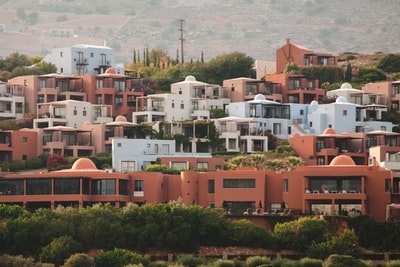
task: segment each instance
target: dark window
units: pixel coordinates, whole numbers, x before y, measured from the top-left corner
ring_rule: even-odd
[[[224,179],[223,182],[223,188],[255,188],[255,179]]]
[[[82,194],[88,194],[86,195],[90,194],[90,180],[86,178],[82,179]]]
[[[144,181],[142,180],[135,180],[134,185],[134,191],[144,191]]]
[[[210,194],[214,194],[215,192],[215,182],[212,178],[212,180],[208,180],[208,193]]]
[[[55,179],[54,182],[54,193],[57,194],[80,194],[80,179],[78,178],[62,178],[58,179]]]
[[[92,183],[92,195],[112,195],[116,193],[116,183],[115,179],[104,179],[100,180],[93,180]]]
[[[126,180],[119,180],[119,194],[122,195],[128,195],[128,181]]]
[[[9,179],[5,180],[4,179],[0,179],[0,196],[3,195],[24,195],[24,183],[23,179],[13,180]]]
[[[391,180],[389,179],[385,179],[385,192],[391,192]]]
[[[27,195],[49,195],[52,193],[51,180],[52,179],[30,179],[26,181],[27,193]]]
[[[288,179],[284,179],[283,182],[283,192],[286,193],[288,192]]]

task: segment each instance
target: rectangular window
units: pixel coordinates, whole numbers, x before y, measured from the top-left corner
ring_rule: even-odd
[[[77,116],[77,110],[73,110],[73,115],[76,116]]]
[[[116,183],[115,179],[103,179],[99,180],[92,180],[92,194],[95,195],[112,195],[116,194]]]
[[[104,87],[104,81],[101,79],[97,80],[96,81],[96,89],[99,89]]]
[[[135,180],[134,183],[134,191],[144,191],[144,180]]]
[[[187,170],[188,168],[188,162],[171,162],[171,167],[172,169],[176,169]]]
[[[0,195],[24,195],[24,180],[22,179],[15,180],[9,179],[6,180],[2,179],[0,181]]]
[[[22,141],[23,143],[27,143],[27,137],[22,137]]]
[[[304,115],[304,110],[302,108],[300,111],[300,115]]]
[[[26,181],[27,195],[50,195],[52,192],[51,179],[29,179]]]
[[[126,180],[119,180],[119,194],[122,195],[128,195],[128,181]]]
[[[125,172],[124,173],[128,172],[132,172],[136,171],[136,161],[121,161],[120,164],[120,168],[121,172]]]
[[[390,193],[391,191],[391,180],[389,179],[385,179],[385,192]]]
[[[284,179],[283,182],[283,192],[286,193],[288,192],[288,179]]]
[[[200,169],[208,169],[208,162],[198,162],[197,164],[197,168]]]
[[[184,104],[182,102],[180,106],[182,110],[183,108],[184,110]]]
[[[215,180],[213,179],[209,180],[208,181],[208,193],[210,194],[214,194],[215,192]]]
[[[86,117],[87,115],[87,111],[85,110],[83,110],[83,116]]]
[[[347,110],[343,110],[343,116],[347,116]]]
[[[255,188],[255,179],[250,178],[246,179],[229,179],[229,178],[223,180],[223,188]]]
[[[78,178],[62,178],[58,179],[55,179],[54,182],[54,193],[57,194],[80,194],[80,179]]]

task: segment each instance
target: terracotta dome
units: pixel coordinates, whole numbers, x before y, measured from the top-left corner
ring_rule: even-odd
[[[337,156],[331,161],[330,166],[352,166],[356,165],[351,157],[346,155],[341,155]]]
[[[127,120],[125,116],[120,115],[115,118],[115,122],[127,122]]]
[[[106,68],[105,74],[116,74],[116,72],[114,68],[108,68],[107,70]]]
[[[327,128],[323,133],[323,135],[329,135],[336,134],[336,131],[332,128]]]
[[[73,170],[96,169],[97,169],[96,166],[90,159],[86,158],[81,158],[77,160],[76,160],[73,165],[71,169]]]
[[[296,132],[292,134],[293,139],[295,136],[296,138],[300,136],[300,134]]]

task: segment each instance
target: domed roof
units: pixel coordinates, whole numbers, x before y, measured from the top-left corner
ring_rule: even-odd
[[[120,115],[115,118],[115,122],[127,122],[127,120],[125,116]]]
[[[265,96],[261,94],[257,94],[254,98],[254,100],[259,101],[265,101]]]
[[[114,68],[108,68],[107,70],[106,68],[105,74],[116,74],[116,72]]]
[[[76,160],[72,166],[71,170],[78,170],[97,169],[96,165],[89,159],[87,158],[81,158],[77,160]]]
[[[356,165],[352,158],[350,156],[344,155],[340,155],[338,156],[337,156],[331,161],[330,166],[354,166]]]
[[[336,99],[336,103],[347,103],[347,101],[345,97],[344,96],[340,96]]]
[[[196,81],[196,78],[194,76],[190,75],[188,76],[186,76],[185,81],[188,82],[192,82]]]
[[[348,83],[343,83],[340,88],[343,89],[352,89],[352,85]]]
[[[327,128],[323,133],[323,135],[329,135],[336,134],[336,131],[332,128]]]
[[[315,106],[319,104],[318,101],[314,100],[309,104]]]
[[[300,134],[296,132],[291,135],[293,138],[297,138],[301,135]]]

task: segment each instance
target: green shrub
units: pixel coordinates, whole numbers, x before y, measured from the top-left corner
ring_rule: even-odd
[[[274,267],[297,267],[299,266],[297,261],[285,258],[278,257],[273,260],[271,265]]]
[[[150,262],[150,256],[137,254],[125,249],[115,248],[113,250],[105,252],[103,251],[97,256],[95,258],[95,266],[104,266],[123,267],[129,264],[142,264],[147,267]]]
[[[206,264],[207,261],[205,257],[199,257],[189,254],[181,254],[183,255],[178,255],[176,261],[178,263],[188,267],[194,267],[198,266],[202,264]]]
[[[361,254],[363,250],[358,244],[358,238],[355,234],[354,230],[346,229],[342,235],[333,237],[329,240],[325,242],[317,243],[312,244],[307,251],[307,256],[313,258],[326,259],[329,255],[334,254],[348,255],[352,255],[352,256]]]
[[[323,265],[323,261],[319,259],[315,259],[306,257],[307,258],[303,258],[299,261],[300,267],[322,267]]]
[[[323,267],[368,267],[368,265],[362,261],[354,258],[352,256],[348,255],[343,255],[333,254],[328,257],[324,263]]]
[[[387,262],[388,263],[384,266],[389,267],[400,267],[400,260],[395,260]]]
[[[52,263],[56,265],[62,265],[66,259],[70,257],[70,255],[78,252],[81,250],[81,246],[79,242],[75,241],[72,237],[68,236],[63,236],[56,238],[47,245],[48,246],[43,247],[39,255],[40,262],[45,262]]]
[[[219,259],[214,262],[213,267],[234,267],[236,266],[234,261],[232,260],[227,260]]]
[[[154,261],[149,264],[149,267],[168,267],[168,263],[166,261],[160,260],[156,260],[158,261]]]
[[[32,158],[34,159],[27,160],[26,163],[26,169],[39,169],[45,167],[45,165],[41,158]]]
[[[11,161],[9,165],[9,171],[13,172],[17,172],[23,170],[27,169],[26,168],[26,164],[25,161],[21,160],[13,160],[15,161]]]
[[[63,267],[93,267],[95,266],[94,262],[94,258],[86,254],[82,253],[76,253],[78,254],[74,254],[69,257],[64,264]]]
[[[271,263],[271,259],[267,257],[261,256],[252,256],[247,258],[245,264],[248,267],[256,267],[265,264]]]
[[[0,256],[0,267],[19,266],[29,267],[33,267],[36,266],[34,262],[35,262],[33,258],[25,258],[22,256],[21,255],[17,256],[13,256],[5,254]]]

